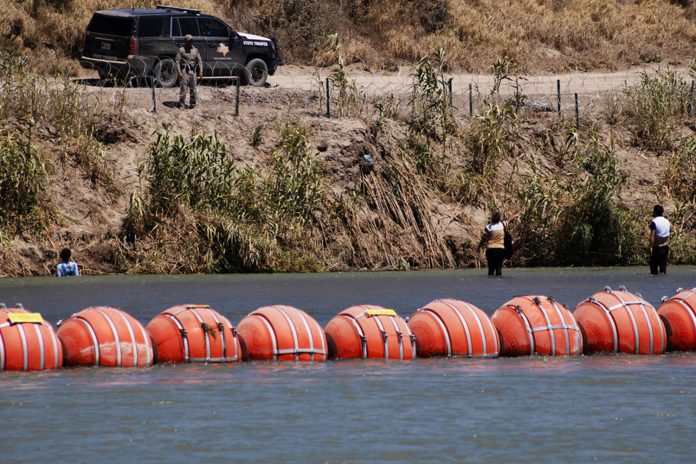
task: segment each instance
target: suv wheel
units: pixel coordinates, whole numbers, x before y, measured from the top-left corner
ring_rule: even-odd
[[[170,58],[163,58],[158,61],[154,68],[154,75],[156,82],[162,87],[169,88],[175,86],[178,79],[178,75],[175,62]]]
[[[268,69],[265,61],[259,58],[256,58],[249,61],[246,66],[247,70],[248,82],[253,86],[260,87],[264,86],[268,77]]]

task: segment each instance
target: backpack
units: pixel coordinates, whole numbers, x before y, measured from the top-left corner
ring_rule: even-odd
[[[504,259],[508,259],[512,258],[514,251],[514,241],[510,233],[504,225]]]

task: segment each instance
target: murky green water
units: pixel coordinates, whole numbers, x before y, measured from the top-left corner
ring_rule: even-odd
[[[221,462],[369,462],[399,461],[636,462],[654,461],[691,462],[696,452],[696,354],[673,354],[653,357],[614,356],[567,359],[527,358],[483,360],[451,359],[419,360],[401,363],[345,361],[322,364],[253,363],[230,366],[172,365],[140,370],[100,369],[72,369],[40,373],[0,373],[0,422],[3,426],[0,462]],[[127,311],[144,323],[168,306],[185,303],[208,303],[237,324],[244,315],[261,305],[282,303],[304,308],[323,325],[343,308],[367,302],[397,309],[404,317],[432,299],[447,297],[465,299],[490,313],[517,294],[547,294],[572,308],[581,300],[606,286],[624,285],[657,306],[661,297],[696,285],[696,267],[670,267],[668,276],[650,277],[644,267],[609,269],[552,269],[507,271],[502,279],[491,279],[477,271],[440,272],[166,277],[123,276],[70,279],[41,278],[0,280],[0,301],[22,304],[53,322],[91,305],[112,305]]]

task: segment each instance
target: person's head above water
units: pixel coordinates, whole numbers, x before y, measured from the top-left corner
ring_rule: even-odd
[[[491,213],[491,223],[494,224],[500,222],[500,213],[497,211],[495,211]]]
[[[663,206],[658,204],[659,205],[655,205],[653,209],[653,217],[659,217],[663,215],[664,214],[664,210]]]
[[[68,248],[63,248],[60,253],[60,257],[62,262],[69,262],[71,257],[71,250]]]

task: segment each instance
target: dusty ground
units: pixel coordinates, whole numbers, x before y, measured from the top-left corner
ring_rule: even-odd
[[[97,190],[70,165],[57,165],[52,192],[63,218],[62,225],[47,244],[41,246],[18,240],[13,245],[21,257],[21,263],[5,268],[16,274],[43,274],[52,272],[58,249],[69,243],[87,274],[112,271],[103,262],[102,240],[118,233],[127,207],[130,193],[138,189],[138,167],[156,130],[166,124],[179,133],[216,133],[224,141],[235,160],[263,168],[269,153],[277,142],[277,129],[287,120],[298,119],[310,128],[312,148],[325,165],[331,181],[330,190],[341,191],[357,180],[360,155],[369,147],[366,122],[360,118],[326,118],[321,84],[329,72],[287,65],[270,78],[267,88],[241,87],[239,118],[234,116],[236,87],[206,84],[199,87],[199,105],[194,109],[175,108],[178,89],[155,89],[156,109],[153,113],[153,94],[150,88],[123,88],[101,87],[87,74],[77,81],[83,86],[88,105],[118,108],[119,112],[107,129],[111,131],[108,158],[121,193],[114,196]],[[574,94],[578,92],[582,124],[602,124],[601,104],[604,93],[635,82],[642,72],[653,68],[640,68],[614,73],[583,73],[527,77],[523,82],[523,92],[529,96],[528,101],[556,111],[556,79],[561,80],[563,114],[574,119]],[[662,160],[654,155],[633,149],[619,149],[620,163],[631,174],[630,187],[622,200],[631,205],[641,206],[655,197],[655,184]],[[353,68],[351,75],[359,89],[371,97],[394,95],[404,110],[411,88],[408,68],[396,73],[377,74]],[[472,241],[485,222],[486,212],[480,209],[443,203],[435,206],[446,235],[459,242]],[[468,118],[468,85],[473,84],[475,105],[488,95],[493,79],[492,75],[452,75],[454,101],[464,125]],[[530,146],[556,120],[554,113],[542,113],[526,122],[523,132],[529,139]],[[255,148],[251,146],[251,137],[256,127],[261,127],[261,144]],[[510,95],[513,89],[507,81],[501,88],[501,94]],[[616,138],[627,138],[627,134],[617,133]],[[548,159],[540,159],[542,163],[553,163]],[[49,140],[44,148],[51,149]]]

